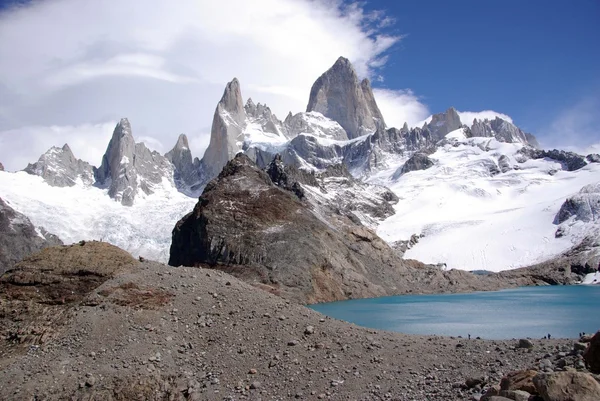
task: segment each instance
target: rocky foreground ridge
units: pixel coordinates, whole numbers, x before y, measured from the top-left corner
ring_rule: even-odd
[[[500,394],[513,400],[528,399],[530,394],[544,401],[573,400],[597,400],[600,395],[597,379],[599,335],[580,339],[585,343],[571,340],[509,340],[503,341],[406,335],[362,328],[333,319],[252,286],[228,274],[204,268],[172,267],[148,261],[139,261],[114,246],[99,242],[83,242],[74,245],[49,248],[27,258],[0,277],[0,398],[15,400],[89,400],[94,399],[131,400],[346,399],[377,400],[504,400],[490,397]]]

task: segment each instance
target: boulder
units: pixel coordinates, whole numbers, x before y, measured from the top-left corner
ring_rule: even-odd
[[[534,370],[524,370],[520,371],[511,372],[501,379],[500,387],[502,391],[511,391],[518,390],[525,391],[529,393],[536,393],[536,388],[533,382],[533,377],[535,377],[538,372]]]
[[[598,331],[590,340],[587,348],[584,353],[583,357],[587,367],[592,373],[600,374],[600,331]]]
[[[600,400],[600,384],[589,374],[578,372],[557,372],[553,373],[539,373],[532,379],[538,394],[546,401],[596,401]]]

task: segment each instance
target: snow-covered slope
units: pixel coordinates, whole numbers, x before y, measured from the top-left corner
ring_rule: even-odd
[[[600,181],[600,164],[593,163],[573,172],[563,171],[561,163],[549,159],[525,160],[518,152],[522,144],[500,142],[494,138],[475,137],[467,139],[459,129],[446,135],[446,143],[429,156],[436,163],[430,169],[404,174],[394,181],[391,177],[401,163],[372,176],[369,181],[389,186],[401,199],[395,207],[396,214],[383,221],[376,232],[389,243],[409,239],[413,234],[422,235],[418,243],[406,252],[405,257],[420,260],[427,263],[446,263],[448,268],[498,271],[528,265],[545,260],[566,250],[579,242],[587,230],[571,230],[571,234],[556,238],[557,225],[553,224],[554,218],[566,198],[576,193],[585,185]]]
[[[186,196],[176,190],[170,181],[164,180],[162,185],[154,187],[154,194],[147,195],[142,192],[136,198],[132,206],[125,206],[109,197],[108,190],[84,185],[80,182],[72,187],[56,187],[48,185],[41,177],[21,172],[13,173],[0,171],[0,180],[1,196],[10,203],[14,209],[26,215],[35,226],[42,226],[68,244],[82,240],[102,240],[121,247],[134,255],[167,262],[171,236],[171,232],[176,222],[193,208],[197,200]]]

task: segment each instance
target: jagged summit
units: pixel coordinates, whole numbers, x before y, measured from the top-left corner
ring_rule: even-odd
[[[200,178],[199,170],[200,166],[200,162],[198,158],[193,158],[188,142],[187,136],[185,134],[181,134],[172,150],[171,150],[165,154],[165,158],[173,164],[174,170],[174,181],[177,188],[182,192],[191,195],[192,193],[195,195],[194,187],[199,184]]]
[[[457,111],[454,107],[451,107],[443,113],[433,114],[431,122],[427,126],[431,132],[435,140],[439,140],[449,133],[457,129],[461,128],[462,124],[460,117]]]
[[[237,78],[232,78],[234,79],[227,84],[222,97],[219,104],[222,108],[231,114],[233,118],[237,120],[245,117],[245,111],[242,97],[240,84]]]
[[[529,137],[520,129],[510,122],[497,117],[491,121],[487,119],[482,120],[474,119],[471,129],[472,136],[489,137],[494,137],[502,142],[529,144],[537,148],[537,141],[534,136],[530,134]]]
[[[127,118],[122,118],[116,126],[103,158],[100,168],[96,170],[96,181],[98,185],[108,187],[109,196],[127,206],[131,206],[140,189],[146,194],[153,194],[153,186],[161,183],[164,177],[173,177],[173,168],[167,159],[156,152],[150,150],[142,143],[135,144],[130,123]]]
[[[316,111],[337,122],[345,129],[350,139],[358,137],[376,131],[378,127],[385,127],[384,119],[375,101],[369,80],[365,78],[361,83],[352,65],[348,59],[340,56],[333,66],[318,78],[312,86],[306,112]]]
[[[41,176],[49,185],[60,187],[74,186],[79,180],[85,185],[91,185],[94,181],[93,167],[88,163],[76,158],[67,143],[62,148],[58,147],[52,147],[38,159],[38,161],[29,165],[23,170],[29,174]]]
[[[242,98],[240,84],[236,77],[232,81],[227,84],[222,97],[215,110],[211,130],[210,143],[206,150],[202,160],[202,164],[207,176],[211,179],[216,176],[229,160],[233,158],[240,149],[237,142],[241,140],[242,132],[246,125],[246,114]]]

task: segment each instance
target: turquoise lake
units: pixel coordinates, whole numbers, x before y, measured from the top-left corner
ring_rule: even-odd
[[[408,295],[344,301],[314,305],[310,305],[311,308],[328,316],[366,327],[415,334],[457,336],[467,337],[470,333],[472,338],[479,337],[487,339],[507,339],[525,337],[540,338],[549,333],[552,337],[569,338],[577,338],[580,332],[593,333],[600,329],[600,285],[592,286],[558,286],[528,287],[490,292],[480,292],[464,294]]]

